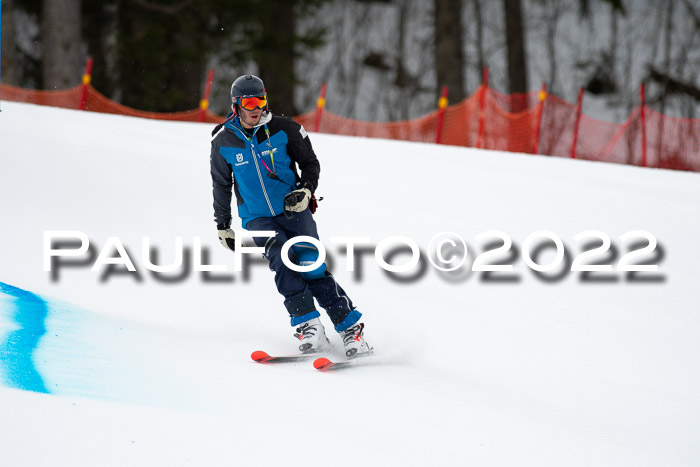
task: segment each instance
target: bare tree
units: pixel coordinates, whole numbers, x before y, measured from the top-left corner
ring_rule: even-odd
[[[664,31],[665,39],[664,38],[665,45],[663,69],[669,71],[671,67],[672,31],[673,27],[673,6],[674,2],[668,2],[666,13],[666,19]],[[660,109],[661,113],[664,113],[666,105],[666,93],[667,89],[664,89],[660,105]]]
[[[503,0],[505,19],[509,89],[509,93],[524,93],[528,91],[527,63],[523,16],[522,11],[521,0]]]
[[[385,102],[387,107],[390,111],[390,119],[404,120],[408,118],[408,112],[409,100],[407,95],[411,87],[412,78],[409,73],[406,66],[406,18],[408,14],[408,7],[407,0],[399,0],[397,3],[397,38],[395,61],[395,74],[394,83],[400,96],[398,102],[399,106],[392,106],[390,101]],[[395,108],[398,112],[396,117],[392,116],[391,108]],[[389,99],[389,92],[384,95]]]
[[[45,89],[63,89],[73,87],[80,82],[82,59],[80,52],[81,40],[81,0],[43,0],[42,36],[43,50],[43,80]]]
[[[486,65],[484,46],[483,23],[482,15],[481,0],[473,0],[474,11],[476,30],[477,65],[479,72],[482,72]]]
[[[464,83],[465,63],[462,48],[463,29],[462,24],[462,0],[453,1],[449,0],[434,0],[435,33],[435,63],[437,75],[438,93],[444,84],[449,87],[448,100],[454,103],[465,99],[465,87]]]
[[[367,64],[367,52],[370,48],[370,25],[374,19],[372,12],[372,5],[360,3],[357,7],[345,1],[342,12],[351,19],[349,31],[344,28],[346,21],[342,18],[338,18],[341,33],[335,38],[344,42],[336,44],[336,50],[340,58],[350,39],[355,39],[352,47],[347,51],[348,63],[345,63],[340,72],[341,91],[345,94],[345,101],[343,107],[346,112],[342,115],[347,115],[353,118],[366,118],[358,110],[358,105],[363,97],[360,85],[363,81],[364,76],[368,74],[365,66],[356,66],[360,63]],[[347,32],[352,32],[348,37]],[[384,70],[379,67],[380,72]]]
[[[544,11],[546,45],[547,55],[549,63],[549,71],[546,82],[550,92],[557,92],[558,88],[558,72],[557,65],[558,25],[565,7],[561,0],[547,0],[544,5],[545,13]]]
[[[700,11],[696,11],[696,7],[694,7],[690,0],[683,0],[683,2],[687,9],[687,13],[691,16],[694,22],[695,26],[696,29],[700,29]]]
[[[2,46],[0,54],[2,73],[1,79],[4,83],[16,86],[20,85],[21,77],[19,59],[17,51],[15,26],[14,15],[14,0],[5,0],[0,3],[2,10],[2,35],[0,39]]]
[[[259,46],[261,51],[254,55],[267,89],[273,99],[270,105],[276,114],[291,116],[299,113],[295,106],[294,99],[295,77],[294,67],[295,53],[294,47],[295,43],[296,14],[295,2],[279,2],[277,11],[269,17],[272,35],[266,36]]]

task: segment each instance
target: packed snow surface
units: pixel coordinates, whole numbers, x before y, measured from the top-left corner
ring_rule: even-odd
[[[697,292],[700,273],[700,175],[696,174],[452,147],[310,133],[323,170],[317,195],[325,197],[315,217],[335,275],[364,316],[366,337],[377,353],[352,369],[322,374],[309,363],[262,365],[250,361],[252,350],[291,354],[296,347],[287,315],[265,262],[252,253],[242,272],[235,271],[235,256],[219,245],[214,224],[208,159],[211,125],[155,121],[5,102],[0,117],[0,183],[2,199],[0,242],[0,452],[5,466],[259,465],[691,466],[700,463],[700,317]],[[398,236],[416,244],[420,260],[415,269],[391,274],[377,264],[376,249],[393,266],[409,264],[410,249],[391,250]],[[52,247],[65,252],[88,240],[89,250],[79,256],[58,258],[46,272],[47,236],[53,231],[69,232]],[[441,257],[457,260],[467,243],[467,260],[454,272],[439,271],[439,257],[430,250],[450,231],[456,246],[442,243]],[[367,245],[357,245],[353,264],[336,237],[369,237]],[[642,250],[629,264],[658,265],[658,271],[621,272],[630,251]],[[581,264],[611,265],[608,272],[573,272],[570,265],[579,258]],[[476,257],[481,264],[513,265],[513,271],[473,272]],[[172,272],[151,272],[148,263],[177,266],[178,251],[184,251],[184,264]],[[336,349],[343,345],[326,316],[322,317]],[[609,238],[608,250],[582,259],[580,253],[600,247]],[[196,272],[197,264],[219,265],[225,272]],[[128,260],[136,271],[108,263]]]

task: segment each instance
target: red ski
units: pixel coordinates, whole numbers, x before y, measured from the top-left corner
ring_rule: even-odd
[[[314,353],[302,354],[291,355],[275,356],[271,356],[263,351],[256,351],[251,354],[251,358],[255,361],[259,363],[286,363],[302,361],[313,359],[318,357],[318,354]]]
[[[373,352],[370,351],[356,355],[354,357],[344,360],[334,362],[329,359],[324,357],[318,358],[314,361],[314,368],[321,371],[337,370],[343,368],[353,366],[360,362],[357,361],[365,358],[364,357],[372,356]]]

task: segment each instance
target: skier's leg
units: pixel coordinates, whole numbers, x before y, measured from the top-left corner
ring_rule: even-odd
[[[264,256],[269,262],[270,269],[275,272],[275,283],[278,291],[285,298],[284,303],[291,319],[291,325],[294,326],[321,316],[315,307],[312,292],[305,281],[299,273],[288,268],[281,259],[281,248],[288,238],[283,228],[272,218],[258,218],[249,222],[246,227],[249,230],[269,230],[277,232],[275,237],[254,237],[254,241],[257,246],[265,248]]]
[[[300,274],[321,307],[325,309],[338,332],[344,331],[354,325],[362,316],[360,312],[356,310],[347,294],[326,269],[325,263],[312,271]],[[296,213],[292,219],[280,218],[280,223],[285,229],[288,238],[304,235],[318,239],[317,226],[309,210],[300,213]],[[318,251],[311,243],[303,243],[295,245],[291,250],[297,255],[299,263],[314,263],[318,257]]]
[[[353,325],[361,318],[362,314],[356,310],[352,302],[342,287],[336,282],[334,277],[327,270],[321,278],[306,280],[309,288],[321,307],[325,309],[327,313],[334,325],[336,331],[340,332],[345,330]]]
[[[341,336],[347,357],[351,358],[359,354],[368,352],[372,350],[365,340],[363,335],[364,325],[360,320],[362,314],[355,309],[350,299],[331,274],[327,271],[324,264],[309,272],[301,274],[320,306],[326,310],[334,325],[336,330]],[[318,258],[318,251],[311,243],[300,243],[297,253],[298,264],[314,264]]]

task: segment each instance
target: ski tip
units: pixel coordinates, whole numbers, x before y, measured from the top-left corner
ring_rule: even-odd
[[[255,361],[258,362],[265,361],[265,360],[270,358],[268,354],[266,352],[257,350],[259,351],[255,351],[251,354],[251,358]]]
[[[319,369],[317,370],[322,370],[330,368],[334,364],[327,358],[319,358],[314,361],[314,368]]]

